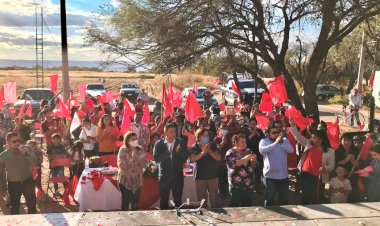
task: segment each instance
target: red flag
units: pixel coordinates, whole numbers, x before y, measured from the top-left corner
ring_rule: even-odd
[[[234,107],[234,111],[237,113],[241,113],[241,110],[242,106],[240,102],[237,102]]]
[[[124,107],[123,117],[121,126],[120,127],[119,136],[123,136],[127,131],[129,131],[131,124],[131,122],[128,108],[128,104],[125,104]]]
[[[142,119],[142,124],[147,125],[148,125],[150,118],[150,112],[149,107],[147,102],[145,102],[144,109],[144,111]]]
[[[267,87],[271,96],[273,104],[277,106],[282,106],[280,105],[288,100],[288,99],[286,91],[284,79],[283,75],[282,75],[275,77],[275,79],[271,81],[269,81]]]
[[[365,161],[366,161],[370,153],[370,148],[372,143],[371,139],[372,138],[368,135],[363,145],[363,146],[360,151],[360,158]]]
[[[114,100],[114,96],[112,91],[107,91],[105,94],[106,98],[106,102],[108,103],[113,101]]]
[[[37,199],[41,198],[43,196],[43,192],[39,187],[35,186],[35,194]]]
[[[339,127],[338,118],[337,118],[335,123],[327,122],[326,121],[327,129],[327,134],[331,145],[334,150],[337,150],[339,146],[340,142],[339,141]]]
[[[225,111],[226,109],[225,105],[226,104],[223,103],[219,104],[219,107],[220,111]]]
[[[197,96],[198,94],[198,88],[196,84],[194,84],[193,89],[193,90],[196,94]]]
[[[113,93],[113,98],[114,100],[118,100],[120,98],[120,94],[118,93]]]
[[[221,81],[220,80],[216,80],[215,82],[211,84],[211,87],[214,88],[218,88],[219,85],[220,87]]]
[[[67,109],[62,99],[60,98],[58,98],[59,102],[59,111],[60,111],[63,118],[70,117],[70,114]]]
[[[255,115],[255,117],[257,121],[257,127],[261,129],[262,130],[266,130],[269,124],[269,117],[265,116]]]
[[[78,87],[78,91],[80,99],[83,101],[85,100],[86,94],[86,86],[82,84],[81,83]]]
[[[71,113],[72,106],[70,98],[69,98],[66,103],[65,106],[69,113],[70,111]]]
[[[189,92],[188,97],[187,97],[184,109],[185,111],[185,117],[190,123],[194,123],[198,118],[204,117],[204,114],[200,106],[193,93],[191,92]]]
[[[73,92],[70,92],[70,99],[72,100],[71,105],[74,106],[78,106],[81,104],[79,102],[74,95]]]
[[[178,89],[175,87],[171,85],[170,84],[169,95],[171,97],[172,101],[173,107],[180,107],[182,103],[182,92]]]
[[[10,81],[12,82],[7,82],[3,84],[3,88],[4,98],[5,102],[9,103],[13,103],[17,102],[16,86],[16,82],[14,81]]]
[[[290,169],[292,170],[297,168],[297,156],[296,147],[296,143],[295,139],[293,135],[290,131],[290,129],[288,126],[287,131],[287,138],[292,147],[293,147],[294,151],[292,153],[288,153],[287,158],[288,169]]]
[[[164,119],[168,116],[170,116],[174,113],[174,109],[172,105],[171,101],[168,96],[166,92],[166,88],[164,84],[163,86],[162,101],[162,102],[164,109],[164,115],[163,119]]]
[[[78,177],[79,176],[75,175],[73,177],[66,186],[64,192],[62,199],[64,204],[64,205],[69,204],[71,205],[74,204],[74,197],[73,199],[78,182]]]
[[[2,88],[0,94],[0,111],[3,107],[4,101],[5,100],[4,97],[4,88]]]
[[[262,95],[261,101],[259,106],[259,110],[262,112],[272,112],[273,106],[273,104],[270,94],[266,92],[265,91]]]
[[[97,96],[97,98],[98,102],[101,107],[102,113],[104,116],[105,112],[105,111],[102,99],[103,99],[102,96]]]
[[[307,128],[308,125],[314,121],[312,119],[303,117],[303,116],[300,111],[298,111],[293,105],[291,108],[287,109],[286,110],[285,114],[287,118],[292,119],[298,127],[300,127],[301,130]]]
[[[58,80],[58,75],[54,74],[56,75],[51,75],[50,78],[50,90],[55,94],[57,94]]]
[[[27,112],[25,112],[28,117],[32,117],[32,104],[30,103],[26,111]]]
[[[70,117],[70,114],[67,109],[66,106],[63,101],[61,97],[56,98],[58,99],[58,109],[54,109],[53,111],[53,115],[56,117],[63,118]]]
[[[128,99],[124,99],[123,102],[124,109],[126,106],[128,113],[128,115],[133,118],[134,118],[134,117],[136,113],[135,109],[132,103],[130,103]]]
[[[232,88],[236,94],[240,97],[241,96],[241,92],[239,88],[236,86],[235,81],[232,81]]]
[[[374,75],[372,72],[369,79],[369,85],[372,89],[373,88],[374,82]]]
[[[93,100],[90,98],[86,98],[88,109],[91,110],[93,108],[94,104]]]
[[[100,99],[101,103],[104,103],[102,104],[107,103],[107,96],[106,95],[108,94],[104,93],[100,96],[97,96],[101,98]]]
[[[369,173],[373,172],[374,169],[371,165],[364,168],[365,169],[360,169],[352,173],[356,174],[359,174],[359,176],[363,176],[365,173]]]
[[[32,177],[35,181],[36,180],[38,176],[38,172],[36,166],[32,166]]]
[[[19,112],[18,116],[18,120],[20,123],[20,119],[21,120],[25,110],[26,106],[27,98],[25,98],[25,100]],[[31,103],[30,104],[31,106]]]

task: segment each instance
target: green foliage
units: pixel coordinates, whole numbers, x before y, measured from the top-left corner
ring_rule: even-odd
[[[144,80],[147,79],[153,79],[156,77],[154,75],[142,74],[141,75],[140,73],[139,78]]]
[[[328,98],[328,102],[332,104],[336,104],[343,105],[343,104],[347,105],[349,104],[349,100],[347,96],[346,95],[342,97],[339,95],[337,95],[333,97],[329,99]]]

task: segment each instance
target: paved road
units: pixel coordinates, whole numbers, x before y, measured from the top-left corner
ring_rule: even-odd
[[[342,111],[342,105],[330,104],[325,102],[323,103],[319,103],[318,107],[319,109],[320,119],[325,121],[328,122],[335,122],[336,118],[336,113]],[[369,112],[369,110],[363,109],[360,111],[365,117],[365,121],[368,122]],[[214,92],[214,96],[218,101],[220,104],[222,101],[221,93],[220,92],[216,92],[215,94]],[[375,116],[375,118],[380,118],[380,113],[376,113]],[[343,127],[347,127],[347,129],[350,127],[343,125]],[[346,110],[349,111],[349,109]]]

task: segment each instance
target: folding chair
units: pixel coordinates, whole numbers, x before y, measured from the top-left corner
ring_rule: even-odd
[[[48,195],[49,191],[51,191],[53,195],[53,197],[57,199],[52,189],[54,188],[54,184],[52,188],[51,185],[52,184],[56,183],[60,183],[64,184],[64,188],[69,181],[70,177],[66,176],[53,176],[52,173],[52,169],[56,168],[57,167],[64,167],[64,171],[66,167],[67,168],[70,169],[71,167],[71,162],[69,158],[62,158],[60,159],[52,160],[49,167],[49,173],[47,182],[46,199],[44,200],[47,200]]]

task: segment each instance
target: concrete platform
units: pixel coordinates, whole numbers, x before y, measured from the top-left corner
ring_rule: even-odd
[[[38,225],[42,226],[49,225],[108,225],[205,225],[281,225],[303,225],[308,226],[321,225],[342,226],[353,225],[380,225],[380,203],[360,203],[356,204],[337,204],[315,205],[303,206],[293,205],[267,208],[261,207],[237,208],[229,208],[210,210],[204,210],[202,215],[186,213],[178,217],[175,211],[146,211],[124,212],[91,212],[79,213],[45,214],[9,216],[0,216],[0,225]]]

